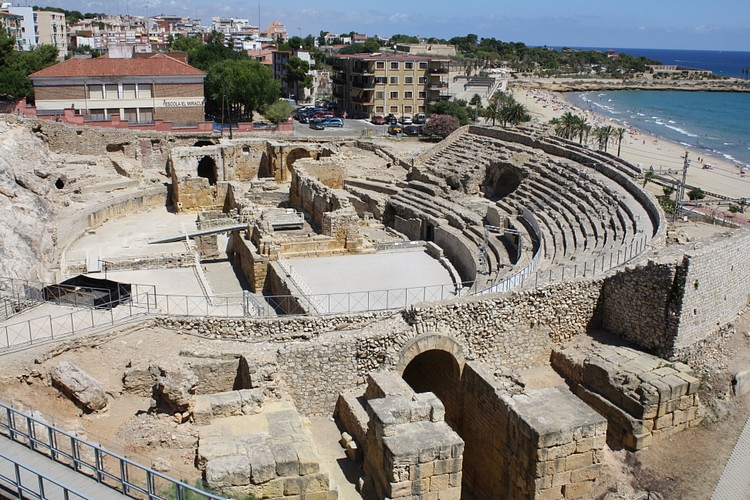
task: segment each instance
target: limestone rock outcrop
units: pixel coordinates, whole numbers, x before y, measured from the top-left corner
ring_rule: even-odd
[[[45,255],[50,255],[53,242],[48,226],[55,208],[46,195],[54,188],[56,180],[51,173],[51,165],[46,146],[24,127],[0,121],[0,212],[4,213],[0,221],[0,277],[35,278],[35,269],[45,261]]]

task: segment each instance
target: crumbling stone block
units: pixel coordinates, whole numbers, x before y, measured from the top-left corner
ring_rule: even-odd
[[[63,361],[51,370],[50,375],[53,385],[70,398],[80,407],[87,412],[93,412],[100,411],[106,408],[108,401],[106,394],[100,383],[73,363],[67,361]]]

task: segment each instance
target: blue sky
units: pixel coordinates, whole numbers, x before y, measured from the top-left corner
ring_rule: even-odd
[[[342,32],[356,31],[387,36],[398,33],[446,38],[474,33],[482,37],[493,37],[503,41],[523,42],[529,45],[726,50],[750,51],[750,2],[743,0],[597,0],[532,0],[520,1],[476,0],[259,0],[218,0],[46,0],[46,5],[89,12],[127,12],[138,15],[175,14],[201,18],[204,25],[215,15],[248,18],[252,24],[258,24],[260,4],[260,22],[264,26],[274,19],[283,22],[291,35],[317,34],[321,31]],[[15,0],[16,5],[34,4],[28,0]]]

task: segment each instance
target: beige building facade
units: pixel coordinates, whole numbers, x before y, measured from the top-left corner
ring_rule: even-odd
[[[333,95],[340,111],[345,112],[350,116],[367,118],[377,115],[393,114],[397,116],[426,112],[428,106],[448,97],[448,82],[449,58],[414,56],[395,54],[355,54],[353,55],[340,55],[334,60]]]
[[[66,21],[63,13],[48,11],[34,11],[37,34],[36,32],[37,45],[52,45],[56,47],[58,51],[58,58],[62,60],[68,54],[67,43]]]

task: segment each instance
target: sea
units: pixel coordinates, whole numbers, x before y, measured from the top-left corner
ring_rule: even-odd
[[[599,91],[567,93],[565,97],[570,104],[620,122],[626,127],[633,127],[649,133],[685,145],[692,159],[702,155],[720,156],[741,166],[750,166],[750,92],[634,91]],[[750,77],[742,74],[742,68],[750,68],[750,52],[726,51],[644,49],[613,48],[616,52],[645,57],[659,61],[664,64],[711,70],[717,75],[744,78]]]

